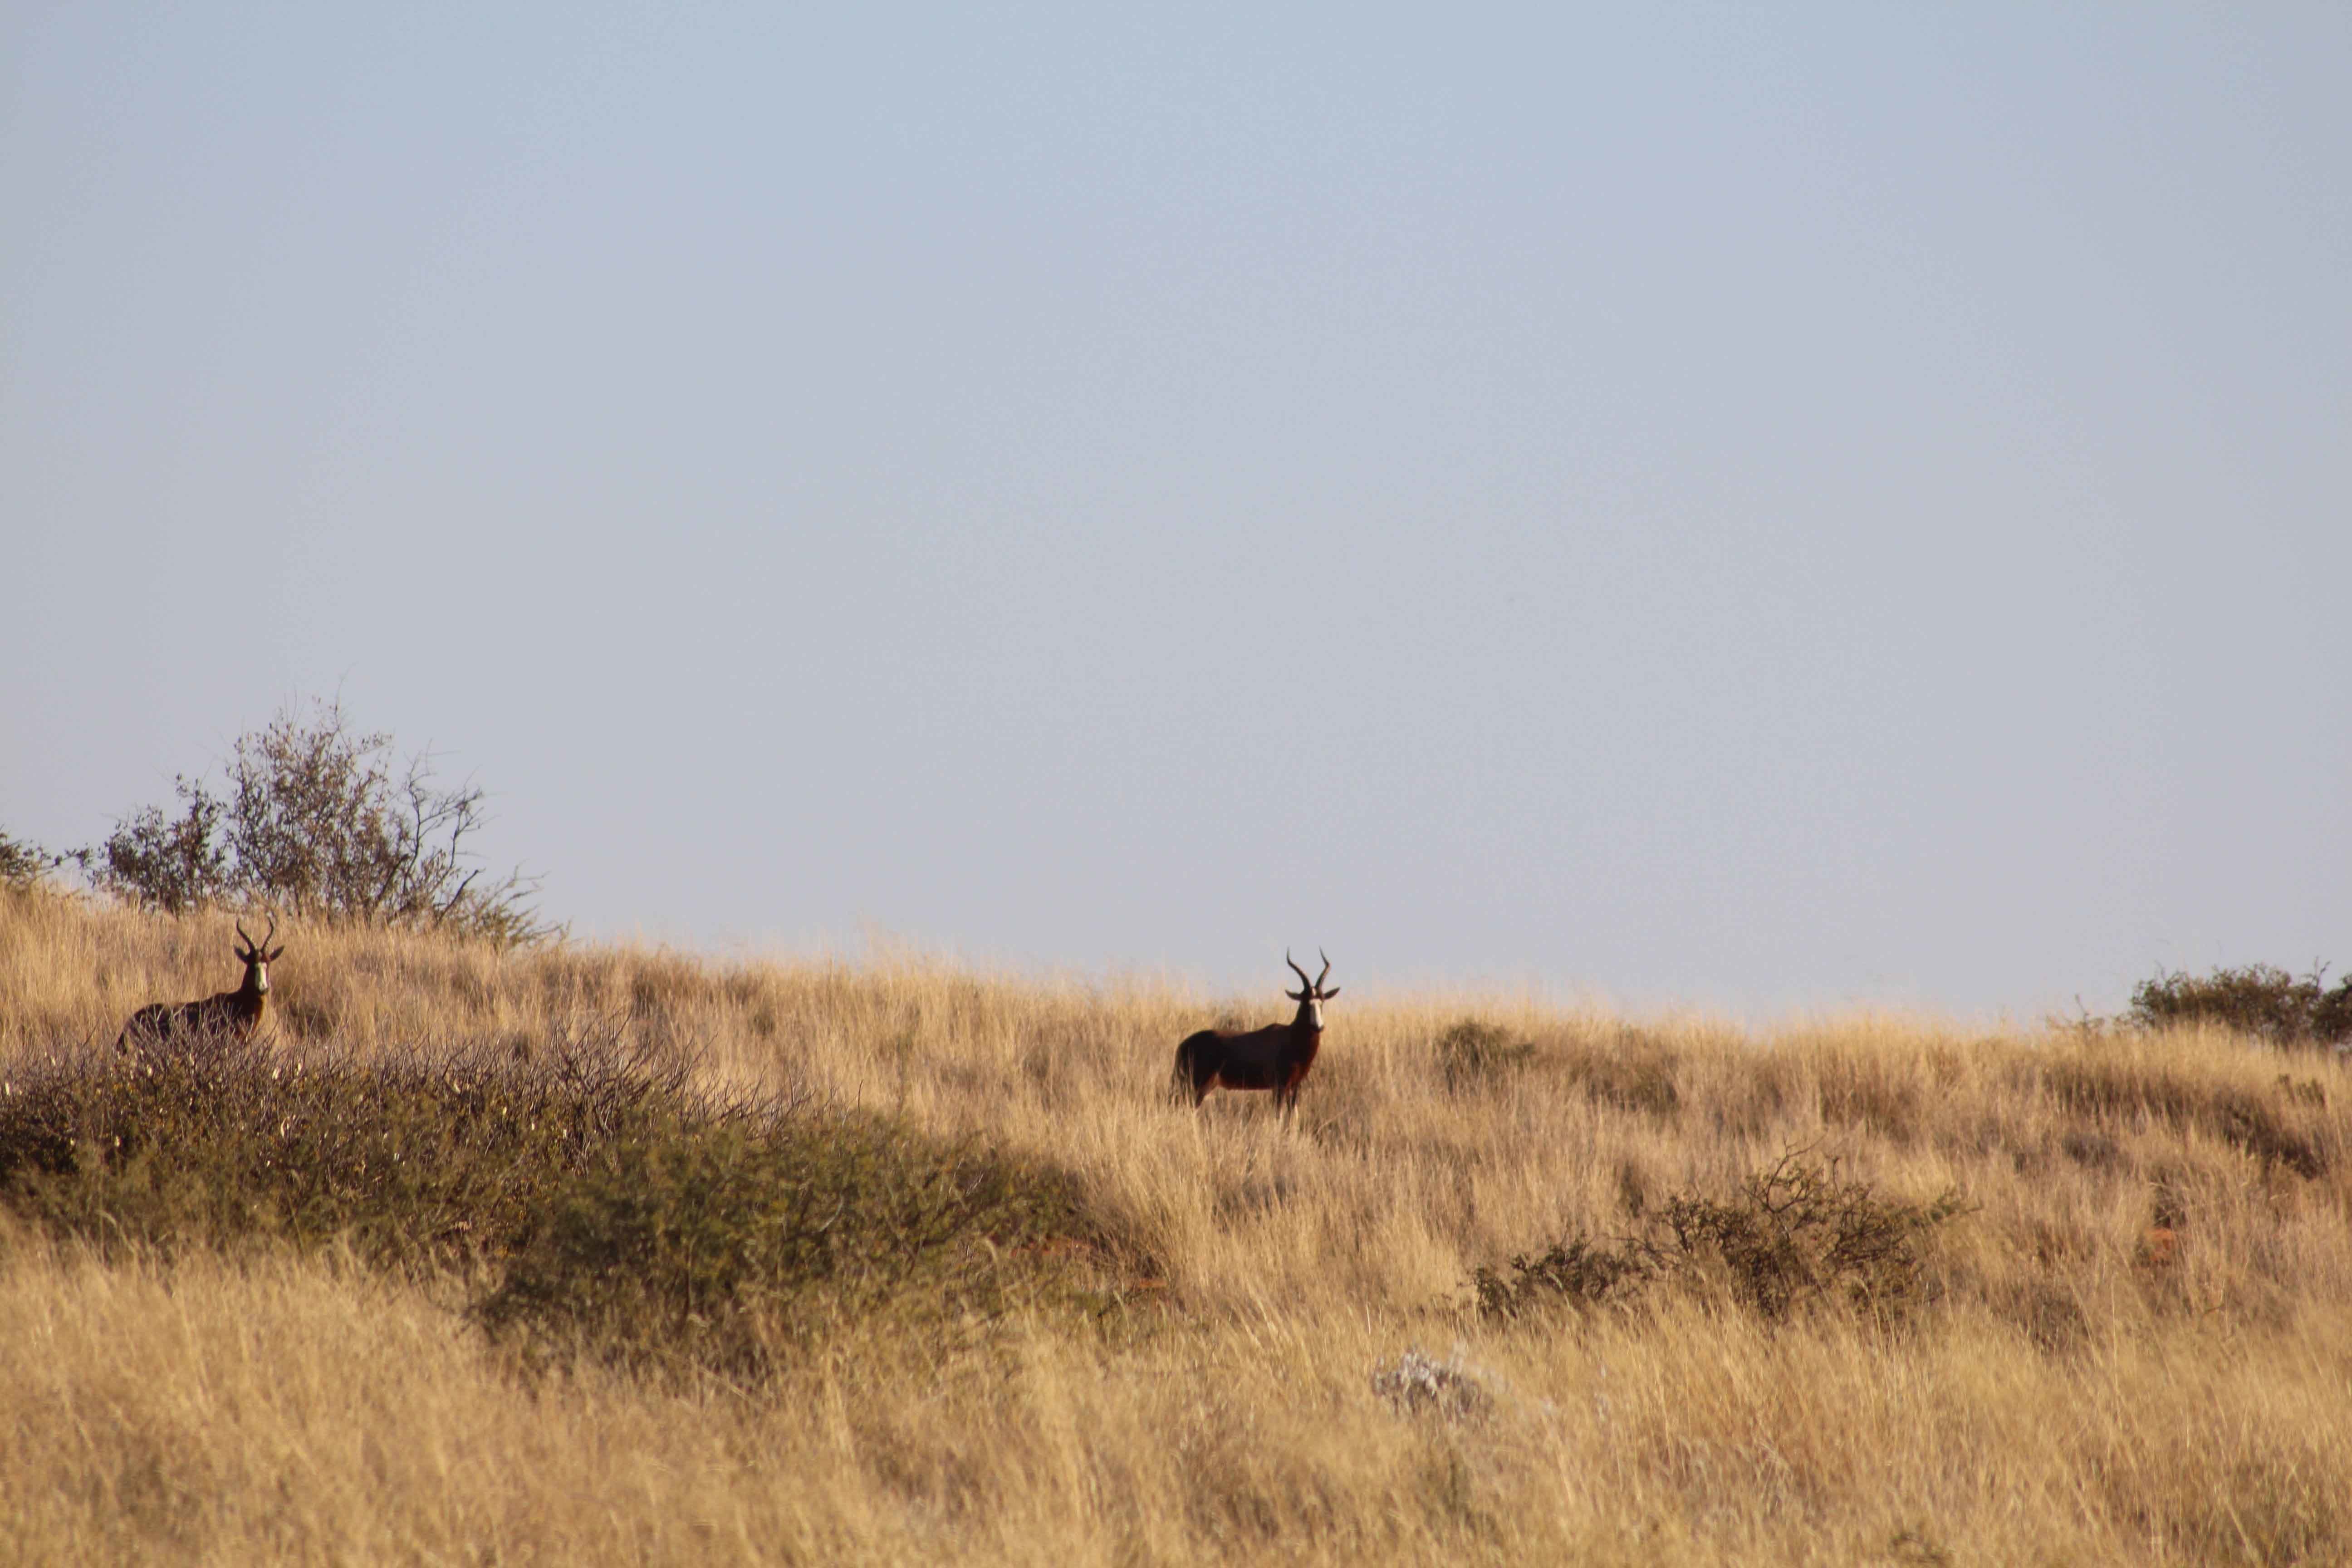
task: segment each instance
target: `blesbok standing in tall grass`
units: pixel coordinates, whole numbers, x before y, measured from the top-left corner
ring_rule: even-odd
[[[117,1042],[118,1052],[146,1050],[173,1045],[250,1039],[267,1022],[270,987],[268,965],[282,954],[283,947],[270,947],[276,929],[274,914],[265,937],[257,944],[238,921],[236,955],[246,967],[238,988],[184,1004],[154,1004],[141,1009],[130,1018]]]
[[[1292,1022],[1244,1032],[1205,1029],[1186,1037],[1177,1048],[1171,1088],[1178,1097],[1189,1093],[1196,1109],[1212,1088],[1271,1091],[1278,1112],[1288,1114],[1295,1109],[1297,1092],[1316,1059],[1323,1029],[1321,1003],[1339,994],[1339,988],[1324,989],[1331,961],[1318,949],[1323,960],[1322,973],[1311,981],[1286,951],[1286,962],[1302,980],[1302,989],[1284,993],[1300,1005]]]

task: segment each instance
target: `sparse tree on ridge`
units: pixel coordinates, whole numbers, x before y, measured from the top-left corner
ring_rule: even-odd
[[[399,760],[388,732],[356,731],[339,701],[315,700],[306,711],[289,706],[261,729],[237,737],[218,788],[201,778],[176,777],[177,811],[148,805],[123,820],[102,844],[73,853],[98,888],[146,906],[176,912],[205,904],[236,902],[266,906],[297,914],[451,931],[512,946],[557,934],[533,906],[539,882],[517,868],[489,881],[468,841],[487,822],[487,792],[470,781],[448,789],[436,784],[429,751]]]

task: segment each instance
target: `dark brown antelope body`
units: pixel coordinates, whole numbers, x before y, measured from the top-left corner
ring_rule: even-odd
[[[120,1053],[229,1040],[248,1040],[260,1030],[268,1018],[269,985],[268,964],[282,954],[282,946],[273,949],[268,946],[275,932],[274,916],[267,935],[257,944],[238,923],[240,942],[236,952],[246,969],[238,988],[185,1004],[153,1004],[132,1015],[117,1041]]]
[[[1322,973],[1311,981],[1286,953],[1286,960],[1305,984],[1300,991],[1284,993],[1300,1004],[1292,1022],[1244,1032],[1205,1029],[1188,1037],[1178,1046],[1172,1075],[1172,1089],[1179,1097],[1188,1093],[1196,1109],[1213,1088],[1271,1091],[1277,1110],[1286,1114],[1294,1109],[1298,1089],[1316,1060],[1322,1033],[1321,1002],[1338,994],[1338,988],[1324,990],[1321,981],[1328,976],[1331,962],[1324,956]]]

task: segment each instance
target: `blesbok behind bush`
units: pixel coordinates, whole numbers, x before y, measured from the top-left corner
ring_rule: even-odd
[[[1338,988],[1323,989],[1331,963],[1325,954],[1321,973],[1311,980],[1286,952],[1286,963],[1299,975],[1303,989],[1284,994],[1300,1004],[1292,1022],[1244,1032],[1203,1029],[1185,1038],[1177,1048],[1171,1089],[1179,1097],[1189,1093],[1196,1109],[1212,1088],[1271,1091],[1277,1110],[1287,1115],[1295,1107],[1297,1091],[1314,1064],[1323,1027],[1321,1003],[1339,994]]]
[[[239,987],[185,1004],[153,1004],[141,1009],[130,1018],[117,1042],[117,1051],[124,1053],[204,1042],[251,1039],[268,1019],[269,986],[268,964],[280,956],[284,948],[268,945],[276,934],[274,915],[265,937],[257,944],[238,921],[236,955],[246,967]]]

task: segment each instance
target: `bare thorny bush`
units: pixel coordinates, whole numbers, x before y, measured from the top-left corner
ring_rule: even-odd
[[[1475,1307],[1487,1319],[1510,1320],[1553,1306],[1628,1305],[1649,1285],[1673,1281],[1725,1289],[1734,1301],[1769,1321],[1783,1319],[1809,1302],[1841,1303],[1872,1321],[1889,1321],[1904,1315],[1927,1294],[1927,1249],[1933,1232],[1968,1207],[1955,1190],[1923,1204],[1889,1199],[1847,1173],[1839,1158],[1791,1148],[1769,1166],[1751,1173],[1727,1198],[1690,1191],[1668,1199],[1638,1235],[1604,1242],[1582,1235],[1562,1238],[1539,1254],[1514,1256],[1505,1270],[1480,1267],[1471,1279]]]
[[[73,853],[98,888],[173,914],[211,902],[257,903],[301,916],[335,917],[419,929],[438,929],[512,947],[554,934],[532,905],[539,883],[518,870],[488,879],[469,842],[487,823],[486,792],[471,782],[446,788],[437,784],[429,752],[398,759],[388,733],[355,730],[338,701],[317,701],[306,714],[290,708],[236,741],[220,785],[183,775],[175,780],[176,812],[149,805],[124,820],[101,845]]]

